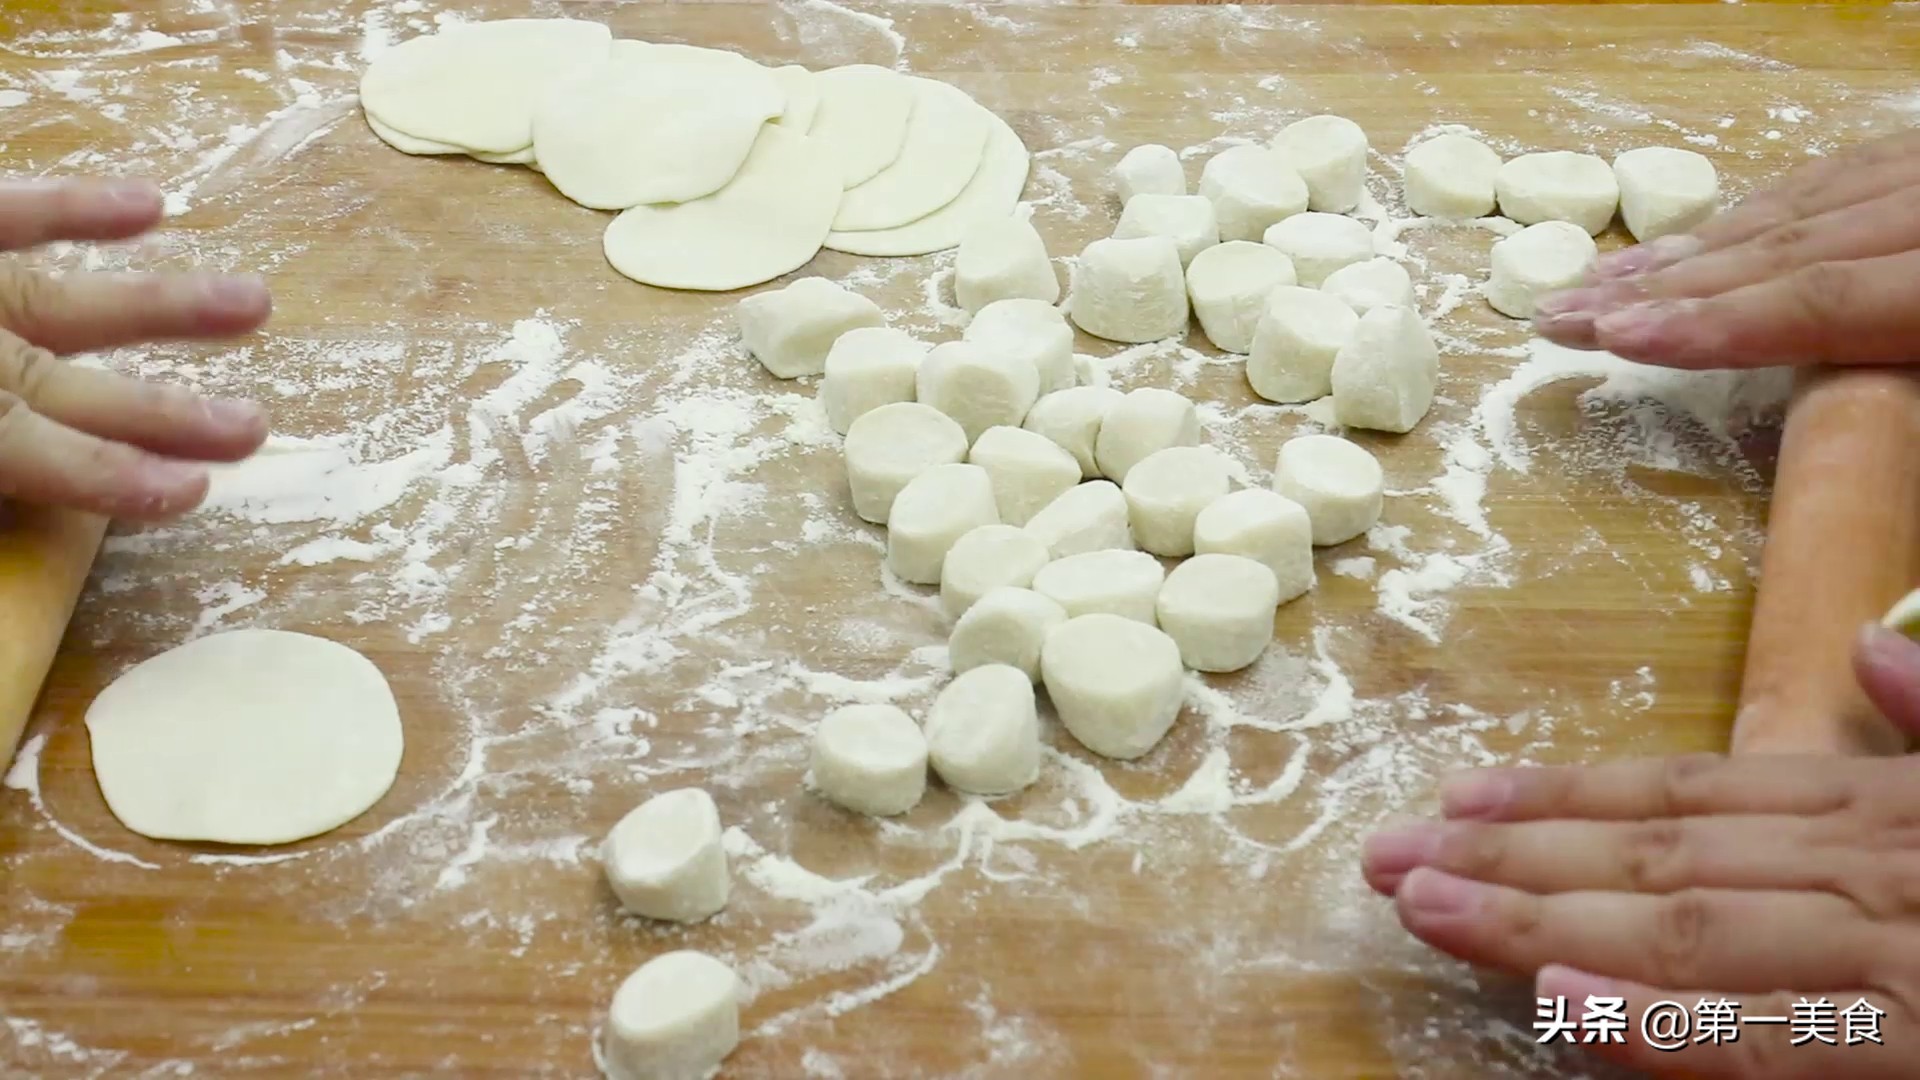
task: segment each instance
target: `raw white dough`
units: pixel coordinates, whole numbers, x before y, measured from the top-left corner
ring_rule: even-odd
[[[835,339],[825,358],[820,395],[831,428],[844,436],[855,419],[883,405],[915,400],[917,370],[929,348],[904,331],[881,326],[862,326],[846,331]]]
[[[1021,670],[1031,681],[1038,682],[1041,651],[1047,635],[1068,617],[1059,604],[1026,587],[1004,586],[988,591],[958,619],[948,642],[949,663],[956,674],[990,664],[1004,664]]]
[[[961,673],[940,692],[928,714],[925,727],[933,769],[948,786],[958,791],[985,796],[1009,794],[1030,786],[1039,775],[1040,743],[1033,683],[1022,670],[1005,664],[988,664]]]
[[[704,1080],[738,1044],[740,980],[729,967],[704,953],[676,950],[655,957],[629,976],[614,994],[600,1049],[601,1064],[609,1080]]]
[[[383,141],[404,153],[417,156],[464,155],[492,164],[525,164],[537,168],[532,146],[528,146],[522,150],[500,154],[481,152],[468,152],[460,147],[418,138],[392,128],[377,117],[362,111],[370,129]]]
[[[918,725],[903,710],[888,704],[855,704],[836,709],[821,720],[812,737],[810,777],[814,788],[831,801],[851,811],[877,816],[904,814],[920,802],[926,786],[928,751],[926,739]]]
[[[1227,458],[1207,446],[1173,446],[1146,456],[1128,472],[1123,485],[1133,536],[1141,549],[1163,557],[1183,557],[1193,553],[1195,519],[1204,508],[1228,493],[1232,482]]]
[[[1312,589],[1315,583],[1311,520],[1300,504],[1272,490],[1249,488],[1231,493],[1209,504],[1196,518],[1194,529],[1194,549],[1197,554],[1217,553],[1243,556],[1261,562],[1275,575],[1279,603],[1290,601]]]
[[[952,201],[917,221],[892,229],[857,232],[831,232],[823,245],[832,250],[855,255],[880,257],[917,256],[953,248],[977,223],[1009,215],[1017,204],[1028,175],[1030,156],[1013,129],[997,116],[990,118],[991,129],[982,162],[961,193]]]
[[[1432,405],[1438,373],[1438,350],[1422,319],[1408,307],[1377,307],[1362,316],[1355,330],[1336,355],[1331,374],[1335,420],[1344,426],[1401,434],[1411,431]]]
[[[944,464],[931,467],[910,480],[895,499],[889,515],[886,562],[895,575],[908,583],[938,585],[945,556],[959,538],[978,526],[998,523],[991,481],[985,469],[968,464]]]
[[[811,71],[800,65],[788,65],[773,69],[772,73],[785,95],[785,109],[775,123],[797,134],[806,134],[813,123],[820,103],[820,94]]]
[[[1274,573],[1259,561],[1236,555],[1209,552],[1186,560],[1170,573],[1158,598],[1157,615],[1161,628],[1177,643],[1184,666],[1206,672],[1232,672],[1254,664],[1273,638],[1275,610],[1280,602],[1280,591]]]
[[[1309,212],[1291,216],[1270,227],[1263,236],[1263,242],[1274,247],[1290,258],[1300,286],[1317,288],[1333,273],[1343,267],[1372,259],[1375,253],[1371,231],[1364,224],[1354,219],[1331,213]]]
[[[1255,331],[1246,370],[1250,385],[1263,399],[1290,404],[1315,400],[1332,392],[1331,372],[1335,357],[1357,327],[1359,318],[1345,302],[1330,294],[1302,287],[1282,287],[1270,293],[1265,311]]]
[[[1495,180],[1502,163],[1500,156],[1478,139],[1459,133],[1447,133],[1424,142],[1407,152],[1404,165],[1405,198],[1409,209],[1419,215],[1452,220],[1467,220],[1491,215],[1496,205]]]
[[[841,336],[857,328],[881,327],[885,317],[872,300],[850,291],[830,279],[807,276],[783,288],[746,297],[736,304],[736,319],[745,347],[777,378],[788,379],[823,373],[829,351]]]
[[[1158,559],[1143,551],[1106,549],[1069,556],[1048,563],[1035,574],[1031,590],[1059,604],[1069,617],[1103,612],[1153,625],[1155,602],[1166,573]]]
[[[993,302],[980,309],[965,329],[962,340],[1010,358],[1026,360],[1038,372],[1040,393],[1044,394],[1074,386],[1076,379],[1073,356],[1073,331],[1064,314],[1047,302],[1029,298],[1012,298]]]
[[[1268,298],[1277,287],[1295,285],[1295,274],[1289,257],[1263,243],[1232,239],[1201,252],[1187,269],[1186,281],[1191,307],[1209,341],[1224,352],[1243,354],[1250,352],[1255,331],[1267,307]]]
[[[935,407],[958,422],[971,442],[992,426],[1019,426],[1039,395],[1040,375],[1031,359],[996,351],[966,340],[941,344],[933,348],[922,362],[915,381],[918,401]]]
[[[1112,177],[1116,193],[1123,207],[1139,194],[1184,195],[1188,192],[1184,169],[1177,153],[1164,145],[1147,144],[1135,147],[1126,153],[1115,166]]]
[[[1228,148],[1211,159],[1203,169],[1197,192],[1212,201],[1221,241],[1259,241],[1268,228],[1282,219],[1308,210],[1309,196],[1307,185],[1281,154],[1266,147],[1247,145]]]
[[[602,848],[603,869],[614,892],[626,910],[648,918],[680,922],[694,922],[706,919],[726,907],[730,889],[728,863],[722,844],[722,830],[717,809],[708,792],[697,788],[682,788],[655,795],[627,814],[610,832]]]
[[[932,466],[963,463],[970,444],[963,430],[951,418],[929,406],[915,402],[901,402],[874,408],[851,423],[843,447],[854,511],[863,521],[886,525],[895,498],[910,481]]]
[[[875,65],[849,65],[815,73],[814,84],[820,100],[807,135],[820,145],[830,160],[837,165],[843,188],[851,189],[875,177],[899,158],[906,141],[911,118],[921,99],[911,78]]]
[[[1001,521],[1014,526],[1024,525],[1038,512],[1081,481],[1080,468],[1072,455],[1042,435],[1016,427],[1002,425],[989,428],[974,442],[967,461],[985,469],[991,478]]]
[[[1080,466],[1082,479],[1093,479],[1100,476],[1095,454],[1098,436],[1106,415],[1124,396],[1119,390],[1103,385],[1083,385],[1043,395],[1029,411],[1024,427],[1048,438],[1069,452]]]
[[[375,804],[392,785],[402,756],[403,739],[399,713],[387,681],[370,661],[345,645],[298,633],[249,629],[209,635],[148,659],[123,673],[94,699],[86,714],[96,777],[111,812],[130,830],[153,839],[280,845],[324,833],[357,817]]]
[[[1627,151],[1615,158],[1612,168],[1618,185],[1621,215],[1630,233],[1642,243],[1670,234],[1687,232],[1710,217],[1718,207],[1718,175],[1711,161],[1695,151],[1669,147],[1644,147]]]
[[[1046,545],[1022,527],[1003,523],[979,526],[962,535],[949,550],[943,563],[940,587],[942,607],[949,617],[958,619],[985,595],[998,588],[1010,586],[1024,588],[1030,585],[1034,574],[1051,559]]]
[[[1388,306],[1411,308],[1415,306],[1415,291],[1409,274],[1400,263],[1388,257],[1377,257],[1365,262],[1351,264],[1329,274],[1320,287],[1322,291],[1338,298],[1352,307],[1357,315],[1364,316],[1375,307]]]
[[[1051,556],[1056,559],[1086,552],[1107,549],[1133,550],[1136,546],[1130,532],[1126,500],[1120,489],[1110,481],[1094,480],[1080,485],[1064,493],[1029,520],[1025,528],[1046,546]]]
[[[1345,439],[1327,435],[1298,436],[1281,445],[1273,479],[1273,489],[1302,507],[1310,518],[1314,546],[1335,546],[1364,533],[1378,521],[1383,504],[1384,478],[1379,463],[1369,451]]]
[[[1598,258],[1598,247],[1586,230],[1570,222],[1546,221],[1529,226],[1496,242],[1491,248],[1491,270],[1485,293],[1491,307],[1512,318],[1532,318],[1538,298],[1581,285]]]
[[[1197,411],[1192,401],[1173,391],[1148,387],[1130,391],[1109,410],[1101,425],[1096,444],[1095,457],[1102,475],[1117,482],[1124,482],[1130,469],[1150,454],[1169,447],[1198,445],[1200,432]]]
[[[1593,155],[1564,151],[1525,154],[1503,163],[1496,176],[1497,201],[1502,214],[1525,226],[1549,220],[1567,221],[1580,226],[1592,236],[1604,231],[1613,218],[1621,194],[1612,169],[1604,160]]]
[[[961,239],[956,255],[954,287],[958,305],[970,312],[979,312],[995,302],[1018,298],[1042,302],[1050,307],[1060,296],[1060,285],[1044,243],[1030,219],[1011,215],[975,224]]]
[[[1150,236],[1129,239],[1113,238],[1097,240],[1087,246],[1072,269],[1069,314],[1074,323],[1091,335],[1124,343],[1142,343],[1184,334],[1189,311],[1180,251],[1170,237]]]
[[[989,114],[964,92],[944,82],[910,77],[915,101],[904,141],[895,160],[873,177],[847,190],[833,223],[835,231],[867,231],[899,227],[919,219],[954,200],[967,185],[982,162],[990,129]]]
[[[1152,236],[1164,236],[1174,240],[1183,267],[1189,264],[1196,255],[1219,242],[1220,238],[1211,201],[1199,195],[1175,195],[1141,194],[1127,202],[1112,236],[1117,239],[1133,239]]]
[[[1098,612],[1068,620],[1049,634],[1042,652],[1042,680],[1063,726],[1089,750],[1110,758],[1128,760],[1142,756],[1156,746],[1177,719],[1184,700],[1184,673],[1177,644],[1167,634],[1147,623]]]
[[[1339,214],[1354,210],[1363,195],[1367,166],[1368,141],[1364,131],[1349,119],[1332,115],[1319,115],[1300,120],[1282,129],[1271,141],[1271,146],[1304,180],[1309,192],[1309,208],[1314,211]]]

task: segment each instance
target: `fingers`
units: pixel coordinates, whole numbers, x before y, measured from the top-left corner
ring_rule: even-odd
[[[124,239],[145,232],[162,219],[163,202],[160,190],[150,182],[135,180],[39,179],[23,181],[0,182],[0,251],[21,250],[57,240],[83,241]]]
[[[1783,756],[1737,760],[1706,754],[1581,766],[1476,770],[1449,776],[1440,787],[1443,812],[1447,818],[1505,821],[1563,818],[1621,821],[1728,814],[1818,815],[1844,808],[1853,800],[1853,787],[1846,774],[1831,762]]]
[[[38,503],[61,505],[124,519],[159,520],[189,511],[204,499],[209,480],[205,466],[171,460],[128,446],[75,431],[35,412],[20,397],[0,391],[0,496]]]
[[[1862,628],[1854,649],[1853,661],[1856,678],[1872,703],[1886,718],[1911,736],[1920,736],[1920,644],[1894,630],[1875,624],[1868,624]]]
[[[264,323],[272,307],[265,281],[255,276],[208,274],[123,274],[85,273],[54,277],[8,263],[0,263],[0,325],[35,345],[58,352],[77,352],[155,340],[228,336],[249,331]]]

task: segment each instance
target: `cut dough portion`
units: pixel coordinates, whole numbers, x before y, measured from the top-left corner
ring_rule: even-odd
[[[620,214],[608,226],[604,240],[605,255],[618,272],[643,283],[668,288],[708,291],[729,291],[763,283],[804,266],[819,251],[842,193],[833,163],[813,140],[772,125],[765,125],[741,169],[727,185],[709,196],[686,203],[636,206]]]
[[[1438,373],[1438,350],[1420,316],[1405,307],[1377,307],[1361,317],[1355,331],[1336,355],[1331,374],[1335,419],[1340,425],[1402,434],[1411,431],[1432,405]]]
[[[1213,203],[1221,241],[1259,241],[1267,229],[1282,219],[1308,210],[1309,195],[1306,183],[1281,154],[1264,146],[1234,146],[1217,154],[1204,167],[1197,192]]]
[[[1004,664],[1021,670],[1031,681],[1038,682],[1041,651],[1048,634],[1068,617],[1058,603],[1026,587],[1003,586],[987,592],[958,619],[948,642],[949,663],[956,674],[991,664]]]
[[[1083,385],[1042,395],[1029,411],[1024,427],[1048,438],[1072,455],[1080,467],[1082,479],[1094,479],[1100,475],[1095,455],[1098,435],[1106,415],[1124,396],[1119,390],[1103,385]]]
[[[829,279],[807,276],[783,288],[744,298],[736,306],[736,318],[745,347],[777,378],[788,379],[823,373],[829,352],[841,336],[857,328],[882,327],[885,318],[876,304]]]
[[[866,231],[899,227],[919,219],[954,200],[967,185],[981,163],[990,129],[989,115],[964,92],[948,84],[924,78],[909,79],[916,99],[903,144],[896,159],[872,178],[847,190],[832,226],[838,231]]]
[[[1080,469],[1073,457],[1046,437],[1020,428],[1002,425],[989,428],[975,441],[968,458],[970,463],[983,467],[991,477],[1001,521],[1014,526],[1024,525],[1039,511],[1080,482]]]
[[[1159,561],[1147,552],[1109,549],[1082,553],[1050,562],[1041,568],[1033,579],[1032,590],[1060,605],[1069,617],[1103,612],[1153,625],[1155,602],[1166,573]]]
[[[677,950],[654,957],[625,980],[614,995],[601,1045],[602,1066],[609,1080],[689,1080],[710,1075],[738,1044],[740,981],[730,968],[704,953]]]
[[[1202,251],[1187,269],[1186,282],[1192,309],[1208,339],[1221,351],[1244,354],[1251,350],[1255,330],[1267,307],[1268,298],[1277,287],[1296,284],[1291,259],[1269,245],[1233,239]]]
[[[1030,585],[1034,575],[1051,557],[1044,544],[1025,529],[1010,524],[991,524],[978,527],[961,536],[949,550],[943,563],[940,585],[942,607],[951,618],[960,618],[986,594],[998,588],[1010,586],[1024,588]]]
[[[1194,553],[1194,532],[1196,516],[1208,505],[1229,493],[1231,482],[1228,462],[1220,453],[1206,446],[1174,446],[1157,451],[1138,462],[1128,473],[1122,488],[1129,505],[1131,530],[1141,549],[1163,557],[1183,557]]]
[[[1030,363],[1040,376],[1040,392],[1044,394],[1074,386],[1077,378],[1073,356],[1073,332],[1064,315],[1049,303],[1037,299],[1013,298],[993,302],[980,309],[963,333],[963,340],[995,353]]]
[[[1271,490],[1251,488],[1233,492],[1209,504],[1194,520],[1194,549],[1197,554],[1217,553],[1243,556],[1260,562],[1274,574],[1279,595],[1276,603],[1285,603],[1309,591],[1315,584],[1311,522],[1305,510],[1292,500]]]
[[[920,802],[925,790],[928,761],[928,744],[919,726],[901,709],[888,704],[857,704],[836,709],[821,720],[812,738],[810,775],[813,786],[827,799],[851,811],[877,816],[891,816],[907,812]]]
[[[1157,388],[1141,388],[1129,392],[1109,410],[1101,425],[1096,445],[1096,457],[1101,474],[1122,483],[1134,465],[1151,454],[1168,447],[1198,445],[1200,433],[1197,410],[1190,400],[1175,392]]]
[[[1371,453],[1348,440],[1326,435],[1306,435],[1288,440],[1280,449],[1273,480],[1273,489],[1302,507],[1310,518],[1314,546],[1333,546],[1362,535],[1378,521],[1382,507],[1385,480],[1380,465]]]
[[[820,101],[820,93],[811,71],[800,65],[786,65],[772,70],[773,77],[778,82],[785,97],[784,111],[775,123],[797,134],[807,134],[816,116]]]
[[[1029,218],[1010,216],[975,224],[961,239],[956,257],[954,286],[957,303],[968,312],[979,312],[998,301],[1020,298],[1042,302],[1049,307],[1059,299],[1060,285],[1041,236]]]
[[[1525,226],[1555,219],[1576,224],[1593,236],[1605,230],[1613,217],[1621,195],[1612,169],[1601,157],[1567,151],[1525,154],[1503,163],[1496,176],[1497,201],[1502,214]]]
[[[1312,401],[1332,393],[1331,371],[1336,355],[1357,328],[1359,318],[1347,304],[1331,294],[1302,287],[1281,287],[1270,294],[1265,311],[1256,329],[1245,373],[1254,391],[1267,400],[1284,403]]]
[[[1598,258],[1598,247],[1584,228],[1569,222],[1549,221],[1531,225],[1493,244],[1491,251],[1491,272],[1485,291],[1489,304],[1502,314],[1521,319],[1532,318],[1537,300],[1544,296],[1581,285]]]
[[[961,673],[940,692],[927,716],[926,729],[932,766],[941,779],[957,791],[987,796],[1010,794],[1031,785],[1039,774],[1040,742],[1033,684],[1023,671],[1005,664],[988,664]]]
[[[1042,652],[1042,680],[1065,728],[1089,750],[1110,758],[1130,760],[1144,755],[1157,745],[1176,720],[1184,700],[1183,673],[1178,645],[1167,634],[1147,623],[1098,612],[1069,620],[1049,634]]]
[[[1300,286],[1317,288],[1334,272],[1346,266],[1374,258],[1373,236],[1364,224],[1354,219],[1330,213],[1308,212],[1288,217],[1267,230],[1263,242],[1274,247],[1290,258]]]
[[[1340,214],[1354,210],[1363,195],[1367,166],[1368,141],[1364,131],[1349,119],[1332,115],[1318,115],[1295,122],[1282,129],[1271,141],[1271,146],[1303,179],[1309,191],[1309,206],[1312,211]]]
[[[995,115],[981,164],[958,197],[923,218],[897,228],[862,232],[831,232],[824,243],[829,249],[849,254],[880,257],[917,256],[953,248],[977,223],[1009,215],[1017,204],[1028,175],[1030,156],[1015,131]]]
[[[603,846],[602,861],[609,883],[625,910],[649,918],[680,922],[697,922],[715,914],[726,906],[730,889],[728,863],[721,843],[722,831],[716,806],[706,791],[695,788],[683,788],[654,795],[628,814],[612,829]]]
[[[820,395],[831,428],[844,436],[855,419],[883,405],[914,400],[917,371],[929,348],[902,330],[878,326],[862,326],[847,331],[835,339],[825,358]]]
[[[1642,147],[1618,155],[1612,166],[1619,189],[1621,215],[1630,233],[1642,243],[1670,234],[1689,231],[1712,215],[1718,203],[1718,178],[1712,162],[1697,152],[1673,147]]]
[[[1112,178],[1116,194],[1123,208],[1136,196],[1141,194],[1186,195],[1187,187],[1183,166],[1177,153],[1168,147],[1157,144],[1145,144],[1129,150],[1114,167]]]
[[[1108,549],[1134,550],[1136,546],[1130,533],[1126,500],[1120,489],[1110,481],[1096,480],[1078,486],[1064,493],[1032,518],[1024,527],[1046,546],[1051,556],[1056,559],[1092,551]]]
[[[1447,133],[1424,142],[1407,153],[1404,165],[1405,198],[1409,209],[1419,215],[1454,220],[1474,219],[1492,214],[1496,204],[1495,182],[1502,163],[1500,156],[1478,139],[1459,133]]]
[[[1030,359],[1004,354],[965,340],[941,344],[932,349],[919,367],[916,383],[918,401],[939,409],[959,423],[971,441],[993,426],[1019,426],[1039,396],[1040,376]]]
[[[1413,308],[1415,304],[1415,292],[1409,273],[1397,261],[1386,257],[1377,257],[1365,262],[1353,263],[1331,273],[1322,283],[1321,290],[1340,299],[1351,307],[1357,315],[1363,316],[1376,307],[1389,306]]]
[[[1072,269],[1069,314],[1073,322],[1090,335],[1129,344],[1153,341],[1184,334],[1189,313],[1182,261],[1175,240],[1164,236],[1098,239],[1086,247]]]
[[[1113,233],[1114,239],[1133,239],[1152,236],[1166,236],[1175,242],[1183,269],[1200,252],[1218,243],[1220,239],[1212,202],[1200,195],[1175,195],[1141,194],[1128,201]]]
[[[959,538],[979,526],[998,523],[991,481],[985,469],[967,464],[935,465],[912,479],[898,494],[889,513],[886,561],[889,568],[904,582],[937,586],[941,579],[945,556]]]
[[[849,427],[843,447],[853,506],[857,515],[868,522],[886,525],[896,496],[909,482],[931,467],[964,462],[970,444],[963,430],[954,420],[930,406],[914,402],[901,402],[878,407],[860,416]]]
[[[1211,553],[1189,558],[1172,571],[1158,597],[1157,614],[1160,626],[1176,643],[1185,666],[1204,672],[1234,672],[1255,663],[1273,638],[1275,611],[1281,599],[1276,577],[1263,563],[1238,555]]]
[[[911,116],[921,100],[913,80],[896,72],[873,65],[852,65],[825,70],[814,75],[814,84],[820,99],[814,120],[807,132],[839,167],[843,189],[853,189],[878,175],[899,158],[906,142]]]

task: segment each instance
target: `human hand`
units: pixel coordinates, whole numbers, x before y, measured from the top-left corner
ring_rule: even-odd
[[[264,322],[271,307],[266,285],[256,277],[194,273],[48,275],[0,256],[0,497],[63,505],[123,518],[159,519],[187,512],[203,500],[209,480],[204,462],[239,460],[256,450],[267,434],[266,414],[253,403],[206,399],[180,387],[151,383],[64,363],[56,355],[157,340],[225,336],[248,332]],[[159,189],[140,181],[64,180],[0,182],[0,253],[25,250],[57,240],[86,241],[125,239],[147,231],[161,219],[163,208]]]
[[[1745,367],[1813,363],[1903,363],[1920,359],[1920,131],[1878,140],[1797,168],[1772,187],[1705,222],[1691,233],[1668,236],[1602,257],[1587,286],[1542,299],[1534,323],[1539,333],[1556,343],[1581,348],[1602,348],[1632,360],[1678,367]]]

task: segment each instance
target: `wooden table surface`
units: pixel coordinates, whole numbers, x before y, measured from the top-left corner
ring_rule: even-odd
[[[125,351],[123,368],[270,401],[280,433],[313,440],[279,496],[108,539],[0,799],[0,1052],[5,1076],[591,1076],[591,1036],[613,987],[650,954],[690,946],[728,958],[755,988],[728,1076],[1597,1076],[1583,1060],[1532,1048],[1525,987],[1444,962],[1409,940],[1357,879],[1357,842],[1381,820],[1430,808],[1433,779],[1460,763],[1585,760],[1722,747],[1734,695],[1770,464],[1767,434],[1721,436],[1742,384],[1615,373],[1604,389],[1525,354],[1526,334],[1473,297],[1493,234],[1465,227],[1401,233],[1445,350],[1441,404],[1413,436],[1369,439],[1390,473],[1389,530],[1322,555],[1319,589],[1281,611],[1276,649],[1248,674],[1215,680],[1155,755],[1124,768],[1090,758],[1057,731],[1041,784],[986,807],[938,790],[901,822],[880,826],[835,812],[801,790],[807,725],[833,703],[859,698],[922,707],[937,684],[943,625],[916,590],[881,582],[877,532],[855,522],[809,387],[774,383],[728,344],[730,298],[663,294],[617,278],[598,252],[603,216],[569,205],[529,171],[399,156],[366,131],[351,97],[365,52],[428,28],[439,2],[350,0],[0,3],[0,168],[10,174],[140,171],[166,182],[179,214],[144,245],[46,252],[50,265],[263,269],[277,289],[272,327],[249,342]],[[1152,140],[1205,153],[1316,110],[1350,115],[1373,137],[1373,192],[1394,212],[1399,152],[1435,122],[1470,124],[1504,150],[1694,145],[1713,156],[1734,195],[1802,160],[1910,122],[1920,14],[1858,7],[1192,8],[579,2],[459,4],[467,17],[558,11],[607,21],[622,35],[735,47],[770,62],[895,64],[954,81],[1007,118],[1037,155],[1027,197],[1056,256],[1111,229],[1102,174],[1127,146]],[[408,743],[400,781],[373,811],[334,834],[271,852],[148,843],[111,818],[92,779],[82,715],[94,693],[126,666],[199,634],[245,625],[318,632],[361,649],[388,673],[403,704]],[[734,834],[736,900],[710,924],[664,930],[617,917],[592,855],[602,832],[648,792],[689,783],[712,789]],[[1263,482],[1278,442],[1315,424],[1298,410],[1262,408],[1196,333],[1190,350],[1081,343],[1123,385],[1174,385],[1209,404],[1210,435]],[[916,333],[952,337],[942,258],[888,262],[823,255],[809,270],[847,279]]]

